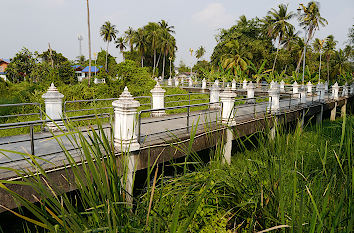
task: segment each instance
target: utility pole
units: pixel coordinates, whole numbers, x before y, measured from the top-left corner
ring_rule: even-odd
[[[50,43],[48,43],[49,48],[49,52],[51,63],[52,68],[54,68],[54,64],[52,56],[52,50],[50,46]]]
[[[79,34],[78,36],[79,44],[79,55],[81,58],[82,54],[82,43],[81,43],[83,39],[83,36]]]

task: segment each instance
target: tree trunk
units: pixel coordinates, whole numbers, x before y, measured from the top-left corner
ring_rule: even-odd
[[[164,75],[165,65],[165,57],[166,57],[164,52],[163,63],[163,65],[162,70],[163,68],[162,73],[162,79],[164,79]]]
[[[154,74],[156,66],[156,50],[154,47],[154,59],[153,72],[153,77],[154,75]]]
[[[327,60],[327,81],[329,84],[329,63],[330,57],[328,57]]]
[[[274,61],[272,71],[273,74],[274,72],[275,66],[278,54],[280,43],[280,37],[279,39],[277,49],[276,55]]]
[[[295,73],[299,73],[298,72],[300,68],[300,66],[304,53],[304,49],[301,54],[301,56],[297,64],[297,66],[295,72]]]
[[[107,41],[106,55],[105,63],[105,67],[106,71],[108,70],[108,66],[107,62],[108,58],[108,53],[109,41]]]
[[[88,84],[90,87],[91,71],[91,43],[90,28],[90,24],[89,7],[89,1],[87,0],[87,15],[88,31],[88,35],[89,51],[89,71]]]
[[[321,70],[321,58],[322,54],[320,50],[320,58],[319,71],[319,81],[320,83],[320,78],[321,72],[320,74]]]
[[[141,67],[143,67],[143,54],[141,57]]]

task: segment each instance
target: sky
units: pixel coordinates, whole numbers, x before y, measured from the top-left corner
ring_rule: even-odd
[[[221,28],[228,28],[235,24],[238,18],[245,14],[247,18],[258,17],[263,18],[271,8],[275,8],[281,3],[288,4],[288,9],[295,12],[300,3],[307,3],[308,1],[287,0],[282,1],[270,0],[143,0],[89,0],[90,6],[91,35],[92,41],[92,52],[98,52],[102,49],[106,49],[106,44],[99,35],[99,28],[107,20],[116,25],[119,32],[118,36],[122,36],[125,30],[130,26],[136,29],[150,22],[155,22],[165,19],[169,24],[175,27],[178,50],[176,56],[175,65],[179,65],[181,60],[188,66],[196,62],[196,58],[191,56],[189,51],[190,47],[195,50],[202,45],[206,50],[205,59],[209,60],[216,43],[215,37]],[[83,35],[82,48],[83,55],[88,56],[87,15],[86,0],[1,0],[1,13],[2,23],[0,31],[0,58],[12,58],[23,46],[33,52],[37,51],[41,52],[48,49],[48,42],[52,48],[72,60],[79,56],[79,46],[78,35]],[[354,0],[321,0],[320,5],[321,16],[328,20],[328,25],[316,32],[315,37],[323,38],[332,33],[338,42],[338,47],[343,47],[347,39],[348,30],[354,23]],[[118,62],[122,60],[122,56],[117,48],[112,43],[109,48],[109,53],[116,57]],[[292,23],[298,26],[295,19]],[[296,27],[301,31],[300,27]]]

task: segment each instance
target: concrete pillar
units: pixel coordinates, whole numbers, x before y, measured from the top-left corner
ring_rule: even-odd
[[[339,86],[337,82],[332,86],[332,97],[334,100],[338,100],[339,98]]]
[[[219,102],[220,88],[218,86],[216,80],[210,90],[210,103],[214,103]],[[212,109],[218,108],[220,106],[217,104],[211,104],[210,107]]]
[[[160,109],[165,107],[164,104],[164,93],[167,91],[160,87],[160,85],[158,81],[154,88],[150,91],[152,95],[152,109]],[[151,112],[151,114],[153,117],[157,117],[165,115],[165,110],[158,110],[160,111],[155,111]]]
[[[307,93],[306,89],[304,85],[301,85],[299,92],[300,96],[300,103],[304,105],[306,105],[307,101]]]
[[[337,102],[334,103],[334,107],[331,111],[330,118],[331,121],[335,121],[336,117],[336,114]]]
[[[295,98],[299,98],[299,89],[300,85],[295,81],[293,84],[293,95]]]
[[[346,114],[347,100],[346,98],[344,101],[344,103],[341,108],[341,117],[344,117]]]
[[[247,80],[245,78],[243,81],[243,89],[246,89],[247,87]]]
[[[181,85],[183,88],[184,84],[184,77],[182,77],[181,80]]]
[[[278,84],[274,83],[276,84],[273,84],[271,89],[269,91],[269,95],[271,99],[271,103],[270,107],[271,113],[277,113],[279,111],[280,107],[280,96]]]
[[[312,90],[313,84],[309,81],[306,86],[307,87],[307,91],[308,95],[312,95]]]
[[[202,89],[206,89],[207,87],[207,82],[205,78],[203,78],[202,83]]]
[[[189,79],[189,87],[192,87],[193,85],[193,81],[191,76]]]
[[[114,144],[117,151],[127,152],[136,151],[140,149],[140,145],[138,142],[135,129],[136,129],[136,119],[137,109],[140,105],[139,101],[134,100],[133,96],[129,92],[127,87],[125,87],[123,92],[120,96],[118,100],[113,101],[114,113],[115,118],[114,119]]]
[[[226,131],[225,139],[225,143],[223,149],[223,161],[225,164],[225,162],[230,165],[231,164],[232,146],[233,134],[231,129],[227,128]]]
[[[254,91],[255,87],[253,83],[252,82],[251,80],[247,86],[247,98],[250,99],[246,102],[251,103],[255,103],[254,95]]]
[[[237,80],[233,79],[231,85],[232,85],[231,88],[234,92],[236,89],[236,81]]]
[[[285,93],[285,82],[282,80],[280,83],[280,92]]]
[[[321,124],[322,123],[323,115],[323,106],[321,103],[321,109],[319,113],[317,114],[316,115],[316,122],[317,124]]]
[[[272,80],[269,86],[269,89],[272,89],[275,82]]]
[[[64,96],[64,95],[60,93],[54,85],[52,82],[51,85],[46,93],[42,95],[43,100],[44,98],[45,107],[46,119],[49,120],[54,120],[46,124],[46,129],[50,131],[59,131],[60,129],[65,130],[65,128],[62,120],[61,120],[63,116],[62,108],[62,104]]]
[[[316,86],[316,91],[318,96],[318,100],[321,102],[325,101],[324,100],[325,90],[325,85],[322,83],[318,83]]]
[[[172,86],[172,79],[171,76],[168,80],[168,86]]]
[[[225,89],[220,95],[220,100],[222,103],[222,122],[230,126],[231,125],[234,123],[234,107],[235,97],[237,96],[235,92],[233,92],[229,86],[225,88]]]
[[[179,82],[178,78],[175,78],[175,82],[174,80],[175,84],[175,87],[178,87],[179,86]]]
[[[215,81],[216,86],[219,87],[219,80],[217,78]]]

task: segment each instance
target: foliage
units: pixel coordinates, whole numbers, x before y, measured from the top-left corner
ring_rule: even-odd
[[[32,70],[35,65],[36,60],[35,59],[32,52],[30,52],[27,48],[23,47],[22,50],[17,53],[16,54],[14,58],[10,59],[10,62],[7,68],[6,67],[7,76],[10,81],[15,82],[24,81],[27,77],[27,81],[29,80],[29,76]]]

